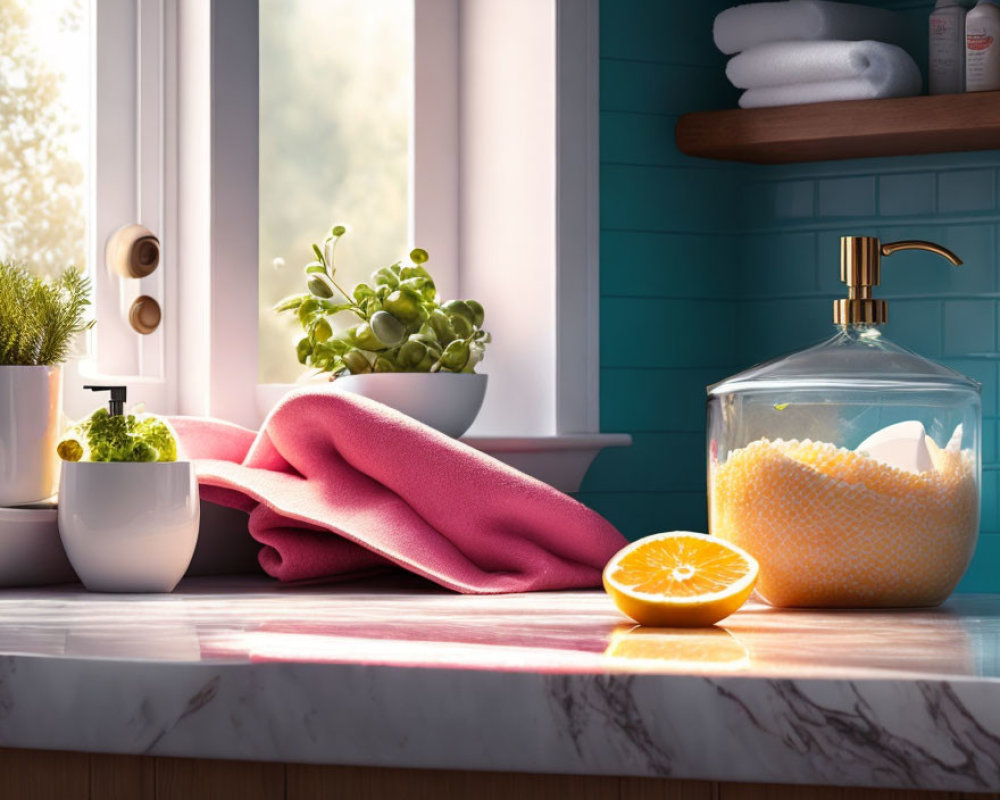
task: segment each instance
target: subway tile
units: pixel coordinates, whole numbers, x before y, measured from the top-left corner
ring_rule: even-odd
[[[649,298],[601,298],[601,364],[605,367],[670,368],[729,366],[733,363],[734,341],[736,322],[733,303],[720,301],[696,301]]]
[[[832,318],[832,304],[829,299],[813,298],[797,298],[776,300],[748,300],[739,304],[736,332],[738,362],[742,368],[812,345],[832,335],[835,330]]]
[[[882,259],[881,285],[877,295],[886,298],[902,295],[933,296],[949,291],[955,278],[955,268],[938,255],[923,250],[906,250]],[[879,227],[877,234],[883,242],[888,242],[912,239],[921,239],[944,243],[945,227],[933,224],[912,224]]]
[[[994,209],[996,204],[995,191],[995,171],[991,168],[974,170],[956,170],[941,172],[938,176],[938,212],[943,213],[972,212],[988,211]]]
[[[944,262],[945,270],[949,276],[949,291],[960,293],[986,293],[995,292],[997,288],[997,265],[996,226],[992,224],[949,226],[945,228],[941,243],[953,250],[965,262],[955,269]]]
[[[994,292],[996,285],[995,246],[995,227],[991,224],[980,224],[947,226],[933,223],[883,226],[876,233],[885,242],[913,239],[934,241],[953,249],[965,262],[956,268],[936,254],[918,250],[902,251],[883,261],[881,296],[908,295],[968,294]]]
[[[964,355],[995,352],[996,348],[996,302],[991,300],[955,300],[944,302],[944,352],[948,355]]]
[[[668,114],[681,114],[693,111],[735,107],[739,92],[727,81],[723,70],[719,69],[608,59],[602,59],[600,65],[600,110],[605,111],[626,111]]]
[[[732,232],[736,216],[730,176],[724,171],[716,169],[690,169],[613,165],[601,165],[601,186],[600,209],[602,229],[678,232],[694,232],[727,234]]]
[[[885,335],[897,343],[914,351],[927,358],[939,358],[943,350],[943,334],[941,322],[941,301],[931,300],[893,300],[889,305],[889,318],[885,328]]]
[[[604,297],[623,296],[689,298],[731,298],[736,291],[737,259],[740,237],[629,231],[603,231],[600,236],[600,271],[601,293]]]
[[[934,173],[907,173],[884,175],[880,177],[878,182],[879,198],[879,213],[883,216],[900,216],[926,214],[933,214],[936,207],[936,177]]]
[[[756,234],[741,238],[739,263],[741,296],[748,297],[778,295],[806,294],[817,290],[816,261],[816,234],[807,233],[784,233]]]
[[[602,368],[601,373],[601,429],[612,431],[669,431],[704,432],[706,421],[706,387],[737,371],[733,368],[718,367],[705,369],[618,369]]]
[[[610,522],[627,538],[632,541],[654,533],[672,530],[707,531],[707,502],[704,492],[633,492],[623,493],[596,491],[579,493],[576,498],[603,516]]]
[[[998,419],[984,419],[982,431],[982,459],[984,465],[993,465],[997,463],[998,427]]]
[[[1000,514],[998,510],[1000,506],[1000,471],[994,470],[984,470],[982,474],[982,500],[980,530],[993,533],[1000,532]]]
[[[741,196],[741,205],[746,230],[751,231],[762,227],[771,228],[782,220],[799,221],[813,217],[815,213],[815,181],[794,181],[745,181],[740,188]]]
[[[998,571],[997,566],[1000,562],[1000,533],[982,532],[979,538],[972,563],[956,590],[959,593],[996,593],[998,586]]]
[[[664,2],[664,0],[606,0],[600,4],[600,53],[602,57],[636,59],[684,64],[710,65],[723,69],[726,57],[715,48],[712,36],[712,26],[715,15],[731,4],[730,0],[699,0],[693,3]]]
[[[678,165],[705,166],[705,162],[680,153],[674,145],[674,133],[677,117],[672,115],[625,112],[601,112],[600,145],[600,157],[602,163],[654,166],[673,166]]]
[[[690,491],[704,492],[706,487],[706,445],[704,433],[666,433],[634,432],[632,446],[625,448],[607,448],[601,452],[586,475],[581,491],[645,492]]]
[[[774,215],[776,219],[798,219],[812,217],[815,213],[815,181],[788,181],[776,184],[774,188]]]
[[[985,417],[995,417],[998,413],[998,367],[997,362],[990,360],[945,359],[943,363],[947,366],[979,382],[982,386],[982,412]]]
[[[860,176],[856,177],[830,178],[819,181],[818,197],[819,201],[818,215],[822,217],[863,217],[875,215],[876,206],[876,180],[874,176]]]

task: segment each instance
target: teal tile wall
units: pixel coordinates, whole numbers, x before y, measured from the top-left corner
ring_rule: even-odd
[[[735,371],[737,324],[731,288],[736,277],[739,238],[732,221],[741,215],[743,201],[737,189],[739,166],[684,157],[673,145],[673,129],[679,115],[693,109],[732,107],[738,94],[724,78],[724,60],[711,43],[711,20],[728,3],[718,0],[680,3],[673,0],[602,0],[601,11],[601,430],[630,432],[635,442],[631,448],[604,451],[589,472],[579,498],[604,514],[631,538],[670,528],[705,529],[704,386]]]
[[[872,234],[886,239],[927,238],[955,249],[967,263],[956,270],[934,256],[906,253],[885,262],[882,296],[891,301],[887,336],[983,382],[984,458],[982,535],[974,562],[960,589],[966,591],[1000,591],[1000,407],[1000,290],[998,174],[1000,151],[760,167],[689,159],[675,150],[672,131],[678,115],[690,110],[734,106],[736,93],[723,78],[724,61],[710,42],[711,19],[729,2],[682,3],[671,0],[603,0],[601,16],[601,429],[632,433],[633,447],[603,452],[588,474],[579,497],[611,519],[630,539],[673,527],[705,530],[704,386],[752,364],[815,342],[831,334],[831,301],[840,295],[838,237],[843,234]],[[916,38],[918,62],[930,3],[916,0],[881,3],[904,12]]]

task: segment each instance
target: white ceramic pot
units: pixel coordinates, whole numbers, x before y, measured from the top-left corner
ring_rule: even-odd
[[[351,375],[338,378],[333,381],[311,382],[304,384],[260,384],[257,395],[258,407],[262,420],[288,392],[307,386],[315,390],[345,392],[367,397],[394,408],[452,437],[460,437],[473,423],[482,405],[486,392],[488,376],[484,374],[452,373],[373,373],[362,375]]]
[[[360,375],[350,375],[337,378],[329,384],[331,391],[355,394],[369,398],[391,407],[449,436],[460,437],[472,425],[483,403],[487,386],[487,375],[467,373],[375,373]]]
[[[38,366],[0,366],[0,508],[37,502],[51,496],[55,490],[59,459],[56,452],[60,431],[60,413],[62,402],[62,372],[60,367]]]
[[[60,535],[70,563],[88,590],[106,592],[171,592],[184,574],[193,556],[198,534],[200,510],[196,474],[191,462],[117,463],[63,462],[58,513]]]

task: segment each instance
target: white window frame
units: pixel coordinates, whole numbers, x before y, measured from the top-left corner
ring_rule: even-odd
[[[413,239],[435,255],[435,274],[443,295],[478,297],[496,326],[509,333],[488,347],[485,371],[494,373],[482,414],[466,441],[570,491],[577,488],[591,460],[602,447],[629,444],[629,436],[599,433],[598,250],[598,0],[415,0],[415,105],[411,223]],[[180,413],[218,416],[254,428],[262,418],[257,381],[258,159],[258,5],[256,0],[178,0],[178,155],[180,319],[178,389]],[[511,42],[530,34],[533,47],[512,47]],[[497,112],[506,104],[510,119],[498,125]],[[529,329],[530,320],[554,320],[554,324]],[[495,154],[506,151],[513,156],[498,165]]]
[[[102,401],[81,387],[87,383],[126,383],[130,389],[129,400],[169,414],[177,411],[177,317],[175,305],[177,282],[175,239],[175,183],[170,178],[176,168],[174,130],[166,122],[176,117],[176,87],[167,66],[176,47],[174,0],[92,0],[91,76],[93,120],[91,152],[88,167],[88,260],[94,283],[94,313],[100,323],[89,336],[85,355],[66,364],[65,411],[73,419],[87,414]],[[106,268],[105,247],[109,237],[117,228],[134,223],[144,225],[161,239],[161,266],[147,278],[126,280],[111,274]],[[157,299],[163,312],[163,323],[150,335],[141,335],[132,330],[126,318],[131,301],[143,293]]]

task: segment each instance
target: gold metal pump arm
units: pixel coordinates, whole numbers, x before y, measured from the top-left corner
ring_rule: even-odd
[[[908,240],[882,244],[877,237],[859,236],[843,236],[841,240],[841,280],[848,286],[848,298],[834,301],[834,322],[839,325],[857,324],[872,325],[884,324],[888,319],[887,301],[873,297],[873,287],[880,284],[881,270],[881,259],[903,250],[925,250],[941,256],[957,267],[963,263],[958,256],[946,248],[933,242],[918,240]]]
[[[881,254],[884,256],[890,256],[897,252],[904,250],[922,250],[934,253],[941,256],[949,261],[955,266],[959,266],[964,263],[957,255],[948,249],[938,244],[932,242],[920,240],[906,240],[902,241],[881,244]]]

